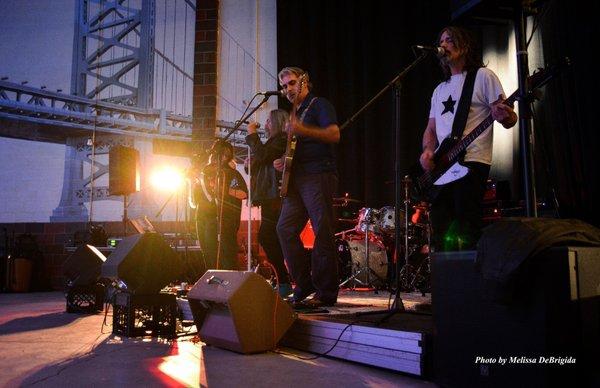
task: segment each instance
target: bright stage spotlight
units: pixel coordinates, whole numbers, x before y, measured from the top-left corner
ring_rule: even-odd
[[[178,190],[183,186],[184,180],[183,172],[174,168],[170,167],[163,167],[156,170],[152,173],[150,178],[152,186],[157,189],[161,191],[174,192]]]

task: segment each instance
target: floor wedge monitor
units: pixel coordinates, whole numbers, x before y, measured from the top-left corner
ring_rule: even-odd
[[[189,293],[188,298],[194,319],[201,341],[222,348],[241,353],[257,353],[273,349],[295,320],[295,314],[292,309],[273,289],[263,277],[253,272],[209,270],[199,279]]]

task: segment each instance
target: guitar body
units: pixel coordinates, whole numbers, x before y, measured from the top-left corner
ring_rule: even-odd
[[[280,190],[280,197],[284,198],[287,196],[288,192],[292,169],[292,165],[297,143],[297,137],[291,133],[291,128],[288,132],[288,136],[286,148],[286,152],[284,158],[284,165],[282,175]],[[299,104],[299,97],[300,93],[298,93],[294,102],[293,103],[292,110],[289,117],[295,117]],[[300,86],[298,90],[302,90],[305,82],[305,75],[303,74],[299,79]],[[308,107],[305,109],[308,110]]]
[[[419,164],[412,167],[409,174],[413,183],[412,187],[413,191],[412,195],[414,199],[430,202],[436,197],[439,192],[440,186],[447,184],[462,178],[469,172],[469,169],[461,164],[458,160],[465,154],[463,152],[454,158],[450,157],[452,149],[456,146],[460,139],[448,137],[442,143],[436,150],[433,157],[433,161],[435,165],[434,169],[429,172],[425,172]]]
[[[435,152],[433,158],[435,165],[435,167],[431,173],[436,179],[431,184],[438,186],[453,182],[465,176],[468,172],[468,168],[462,165],[453,158],[449,157],[450,152],[460,140],[449,137],[449,138],[444,139],[442,143]],[[461,159],[464,153],[457,158]]]

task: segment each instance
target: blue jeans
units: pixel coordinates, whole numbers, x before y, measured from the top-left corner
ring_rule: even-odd
[[[315,297],[327,303],[336,303],[339,287],[337,251],[334,238],[334,233],[333,196],[336,191],[338,182],[337,175],[331,171],[326,173],[295,175],[292,178],[288,195],[283,201],[281,213],[277,226],[277,232],[288,268],[295,283],[294,296],[296,300],[302,300],[315,291]],[[309,218],[315,235],[315,241],[311,256],[307,255],[301,240],[300,234]]]

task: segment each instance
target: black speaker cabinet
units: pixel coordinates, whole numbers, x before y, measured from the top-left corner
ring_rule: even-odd
[[[84,244],[80,246],[67,258],[63,264],[63,274],[67,286],[84,286],[93,285],[99,280],[102,266],[107,259],[98,249],[91,245]]]
[[[434,324],[434,380],[441,386],[456,387],[479,386],[586,386],[597,383],[597,365],[600,327],[600,248],[558,247],[547,250],[528,260],[527,270],[522,273],[516,293],[510,304],[499,304],[485,298],[485,284],[480,273],[475,270],[476,252],[447,252],[434,254],[432,258],[432,301]]]
[[[109,152],[109,195],[128,195],[140,190],[140,172],[139,151],[134,148],[117,145],[112,147]]]
[[[295,320],[295,314],[291,308],[273,289],[262,276],[252,272],[209,270],[199,279],[188,294],[189,303],[200,338],[205,343],[240,353],[256,353],[273,349]]]
[[[154,294],[159,292],[163,287],[176,280],[181,276],[181,260],[174,250],[164,241],[163,237],[156,233],[144,233],[124,238],[110,255],[102,267],[102,276],[113,280],[118,279],[125,283],[128,292],[138,294]]]

